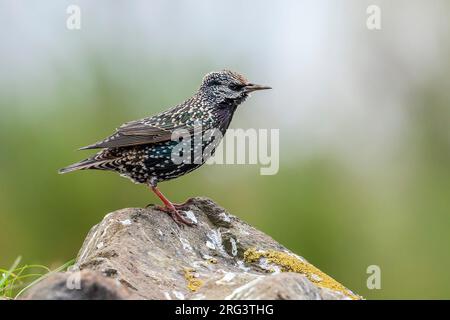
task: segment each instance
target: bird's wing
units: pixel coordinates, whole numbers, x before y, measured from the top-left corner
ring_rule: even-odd
[[[131,146],[144,144],[148,144],[171,140],[172,134],[175,130],[185,129],[191,132],[195,129],[194,128],[185,124],[173,124],[169,122],[167,123],[161,124],[151,118],[128,122],[119,127],[114,134],[105,139],[90,145],[80,148],[80,150],[103,148],[110,148]]]

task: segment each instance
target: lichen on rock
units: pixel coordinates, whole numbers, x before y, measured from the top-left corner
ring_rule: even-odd
[[[203,283],[203,281],[197,278],[199,277],[195,274],[195,269],[191,268],[184,268],[184,276],[187,282],[187,286],[190,290],[194,292],[198,290],[201,286]]]
[[[244,262],[250,263],[259,262],[261,258],[265,258],[269,262],[281,268],[281,271],[286,272],[293,272],[303,274],[311,281],[321,287],[341,292],[352,299],[360,299],[360,297],[356,295],[351,291],[335,280],[321,271],[311,264],[291,254],[284,252],[272,250],[258,250],[255,248],[249,248],[244,254]]]

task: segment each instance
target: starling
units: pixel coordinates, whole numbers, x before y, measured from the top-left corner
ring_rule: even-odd
[[[203,133],[207,130],[219,130],[223,137],[229,126],[237,106],[244,102],[251,92],[271,88],[248,82],[243,76],[238,73],[227,70],[217,72],[211,72],[204,77],[198,91],[190,98],[184,102],[162,113],[149,117],[126,123],[117,128],[115,133],[105,139],[79,149],[103,149],[94,155],[86,159],[59,170],[61,174],[79,170],[92,169],[114,171],[136,183],[146,184],[160,198],[164,205],[157,207],[168,213],[178,223],[193,225],[177,211],[184,206],[170,202],[157,188],[157,183],[179,177],[194,170],[202,165],[207,159],[202,157],[199,161],[180,162],[173,160],[172,151],[180,142],[172,139],[172,132],[183,128],[195,141],[194,135],[195,127],[200,125]],[[219,143],[219,139],[200,140],[202,150],[212,147],[212,154]],[[189,144],[191,153],[199,147],[194,144]]]

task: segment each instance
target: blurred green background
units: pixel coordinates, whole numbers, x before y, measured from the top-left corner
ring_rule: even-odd
[[[77,148],[107,136],[121,123],[156,113],[182,101],[195,91],[206,72],[227,68],[241,72],[253,81],[274,86],[272,91],[253,95],[238,111],[232,124],[236,128],[280,128],[280,170],[276,176],[260,176],[258,166],[226,165],[206,166],[180,179],[161,184],[161,190],[176,203],[197,195],[209,196],[236,215],[262,230],[365,298],[450,298],[450,232],[450,21],[450,4],[446,1],[280,1],[276,3],[267,1],[116,1],[18,1],[0,0],[0,266],[8,267],[19,254],[27,262],[56,266],[75,257],[88,230],[109,212],[124,207],[140,207],[158,200],[143,186],[136,185],[111,173],[90,171],[61,176],[56,173],[59,168],[84,158],[90,152],[74,152]],[[382,11],[382,30],[371,31],[366,28],[366,9],[369,4],[378,4]],[[66,9],[70,3],[81,7],[81,30],[67,30]],[[368,265],[380,265],[382,290],[369,290],[366,285]]]

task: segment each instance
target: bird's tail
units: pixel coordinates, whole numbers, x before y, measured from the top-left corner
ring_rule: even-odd
[[[75,171],[80,170],[88,169],[96,166],[97,164],[98,166],[98,161],[96,161],[93,159],[89,158],[73,164],[63,168],[58,171],[59,174],[63,174]]]
[[[91,157],[73,164],[63,168],[58,171],[59,174],[63,174],[79,170],[93,169],[104,170],[112,170],[113,168],[114,161],[116,157],[107,151],[105,150],[98,153]]]

